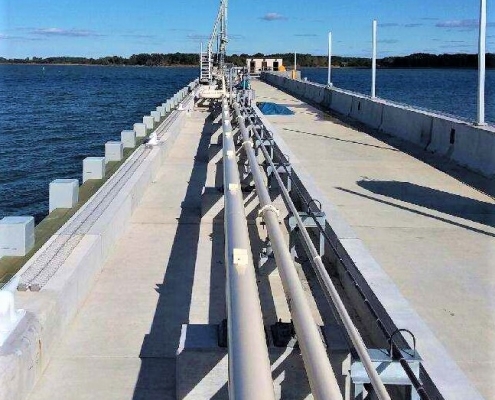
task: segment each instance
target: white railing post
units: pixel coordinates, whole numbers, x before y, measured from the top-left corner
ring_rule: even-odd
[[[331,72],[332,64],[331,66],[332,54],[332,34],[333,33],[329,32],[328,43],[328,73],[327,86],[332,87]]]
[[[377,46],[377,21],[373,19],[372,28],[372,76],[371,93],[371,97],[374,98],[376,97],[376,68]]]
[[[479,32],[478,66],[478,84],[477,125],[485,125],[485,78],[486,56],[486,32],[487,16],[486,18],[487,9],[486,0],[480,0],[480,9]]]

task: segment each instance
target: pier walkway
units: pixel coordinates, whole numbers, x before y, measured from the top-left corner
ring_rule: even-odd
[[[288,155],[298,177],[310,194],[321,200],[329,225],[347,251],[354,245],[354,254],[368,252],[373,258],[352,259],[396,325],[409,328],[407,317],[411,321],[425,369],[446,399],[478,399],[463,376],[487,399],[495,398],[494,380],[495,280],[495,201],[489,195],[492,182],[457,167],[447,173],[421,159],[429,155],[413,145],[348,124],[258,80],[252,81],[257,101],[269,101],[285,105],[296,113],[291,116],[268,116],[278,147]],[[222,125],[219,109],[193,107],[189,100],[190,111],[181,111],[185,121],[152,178],[121,236],[106,259],[85,302],[67,328],[50,348],[46,368],[28,400],[67,399],[227,399],[227,353],[216,341],[216,328],[226,317],[222,143]],[[299,350],[288,346],[276,348],[271,341],[268,345],[276,398],[303,400],[312,398]],[[292,320],[276,263],[270,257],[256,275],[265,327]],[[337,333],[334,317],[307,259],[298,258],[297,271],[316,323]],[[249,176],[242,184],[253,259],[256,264],[267,237],[266,229],[258,215],[259,203]],[[18,292],[22,307],[47,319],[37,302],[40,297],[49,301],[54,282],[36,292]],[[202,332],[190,356],[177,357],[177,350],[184,351],[184,323]],[[332,348],[338,340],[327,347],[337,378],[347,385],[349,368]],[[371,326],[357,316],[367,347],[384,345],[375,343]],[[274,204],[281,212],[280,221],[286,221],[287,212],[276,188],[271,189]],[[211,348],[204,348],[205,328],[215,332]],[[354,317],[360,313],[349,294],[348,310]],[[63,268],[52,278],[56,283],[67,279]],[[286,223],[279,224],[289,244]],[[456,366],[449,362],[443,363],[443,357],[455,360]],[[356,246],[360,238],[366,248]],[[50,322],[47,329],[59,329]],[[339,279],[332,269],[332,279]],[[476,183],[479,189],[464,182]],[[347,358],[348,348],[342,354]]]
[[[83,399],[177,399],[178,393],[176,353],[180,342],[182,324],[220,324],[226,316],[222,176],[221,117],[213,119],[207,109],[196,109],[191,112],[153,182],[147,189],[126,230],[105,263],[103,269],[87,299],[62,339],[56,346],[46,371],[30,395],[28,400]],[[290,315],[277,268],[271,260],[257,278],[265,325],[273,324],[279,320],[290,321]],[[266,233],[259,223],[256,194],[252,191],[245,200],[254,260],[258,257]],[[191,387],[187,399],[226,398],[226,354],[216,367],[221,369],[219,385]],[[282,391],[288,399],[291,392],[303,399],[311,394],[305,376],[303,382],[291,381]],[[273,367],[278,371],[274,377],[284,376],[283,358],[273,359]],[[321,324],[322,319],[307,289],[316,321]],[[298,354],[290,368],[304,370]],[[191,368],[199,370],[203,367],[200,356]],[[305,281],[304,273],[300,271],[301,278]]]
[[[457,167],[454,171],[459,180],[418,158],[433,158],[418,147],[393,138],[353,127],[261,81],[252,81],[257,102],[272,102],[286,106],[296,113],[292,116],[268,116],[267,118],[295,157],[290,161],[310,174],[318,188],[344,218],[411,305],[433,332],[472,383],[486,399],[495,399],[495,261],[495,200],[486,193],[495,192],[494,182]],[[478,190],[464,182],[476,182],[483,190]]]

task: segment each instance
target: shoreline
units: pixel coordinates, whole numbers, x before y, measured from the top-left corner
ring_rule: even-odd
[[[150,66],[144,65],[127,65],[129,64],[121,65],[114,65],[116,64],[110,65],[96,64],[74,63],[26,63],[18,62],[20,63],[12,62],[0,62],[0,65],[14,65],[37,66],[77,66],[100,67],[128,67],[151,68],[197,68],[197,65],[154,65]]]
[[[76,66],[99,67],[108,67],[121,68],[125,67],[142,68],[198,68],[198,65],[179,64],[173,65],[153,65],[149,66],[145,65],[131,65],[127,64],[123,65],[116,65],[114,64],[110,65],[96,64],[74,63],[34,63],[30,62],[28,63],[18,62],[20,63],[12,62],[0,62],[0,65],[13,65],[17,66],[21,65],[30,66]],[[465,70],[477,70],[476,67],[441,66],[421,67],[396,67],[382,66],[384,67],[377,66],[377,70],[399,70],[403,69],[428,70],[432,69]],[[371,67],[357,66],[336,66],[332,65],[332,69],[371,69]],[[298,66],[298,68],[317,69],[329,69],[325,66]],[[487,67],[486,70],[495,70],[495,67]]]

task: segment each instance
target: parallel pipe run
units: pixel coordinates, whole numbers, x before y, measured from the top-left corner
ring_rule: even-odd
[[[279,226],[278,212],[272,204],[253,150],[251,141],[240,112],[239,104],[235,102],[234,107],[238,116],[238,120],[243,140],[243,147],[246,152],[261,207],[261,213],[266,225],[268,234],[285,292],[287,296],[296,334],[313,396],[317,400],[342,400],[343,398],[329,360],[317,326],[314,320],[290,253]]]
[[[261,148],[265,158],[272,168],[277,181],[291,213],[295,217],[299,230],[302,235],[313,262],[319,280],[324,290],[326,296],[329,303],[333,305],[338,313],[349,336],[368,374],[371,383],[377,395],[380,400],[390,400],[390,397],[384,385],[375,369],[363,340],[346,309],[344,304],[337,291],[322,261],[292,200],[271,158],[258,133],[254,131],[256,137],[261,144]],[[249,135],[244,124],[244,120],[238,106],[235,111],[239,116],[239,122],[243,136],[243,140],[246,141]]]
[[[371,313],[380,330],[388,342],[390,343],[392,352],[391,356],[397,361],[399,361],[404,371],[422,400],[431,400],[423,385],[419,379],[415,374],[408,363],[397,344],[396,345],[391,334],[372,305],[359,285],[355,276],[345,265],[345,263],[324,228],[320,223],[309,206],[310,202],[305,199],[301,190],[295,182],[292,182],[292,186],[297,192],[300,197],[308,207],[308,212],[313,219],[320,233],[322,234],[339,261],[344,267],[346,273],[353,283],[357,291],[363,300],[368,309]],[[282,166],[287,174],[291,173],[283,163]],[[279,152],[279,156],[285,156],[279,149],[275,149]],[[291,198],[287,191],[287,198]]]
[[[268,352],[256,279],[252,258],[248,231],[236,157],[235,147],[232,136],[232,130],[228,108],[224,99],[222,106],[223,134],[223,166],[225,211],[224,213],[227,316],[228,336],[229,374],[229,399],[234,400],[249,400],[254,399],[271,400],[275,399]]]

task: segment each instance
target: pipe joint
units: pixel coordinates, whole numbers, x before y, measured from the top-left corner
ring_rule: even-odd
[[[264,220],[264,216],[267,211],[271,211],[275,213],[277,216],[277,218],[280,218],[280,210],[271,204],[268,204],[264,206],[258,211],[258,216],[261,216]]]

